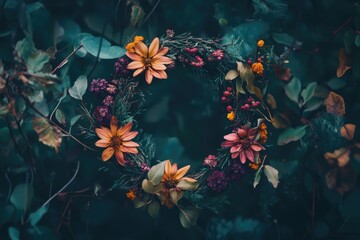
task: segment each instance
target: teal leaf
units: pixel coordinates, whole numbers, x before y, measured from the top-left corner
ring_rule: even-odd
[[[161,180],[164,173],[166,161],[163,161],[155,165],[149,170],[148,175],[148,180],[154,185],[155,185],[159,184]]]
[[[55,117],[57,121],[63,125],[66,125],[66,121],[65,114],[60,109],[56,109],[55,113]]]
[[[11,240],[19,240],[20,238],[20,233],[18,229],[13,227],[9,227],[8,232],[9,236]]]
[[[280,44],[282,44],[288,46],[292,46],[294,43],[294,38],[291,36],[285,33],[272,33],[272,36],[275,41]]]
[[[333,90],[338,90],[345,87],[346,86],[346,82],[345,79],[339,78],[334,78],[330,79],[327,83],[327,85]]]
[[[286,84],[284,88],[285,90],[286,95],[293,101],[297,103],[298,103],[300,91],[301,91],[301,84],[300,80],[296,77],[294,76],[291,81],[287,84]]]
[[[301,93],[301,95],[303,99],[303,104],[304,104],[310,100],[313,96],[315,92],[316,86],[317,88],[317,83],[315,82],[313,82],[309,84]]]
[[[358,47],[360,47],[360,35],[357,35],[355,38],[355,45]]]
[[[289,142],[296,141],[300,139],[305,135],[307,126],[300,126],[295,128],[290,128],[286,129],[283,133],[282,132],[278,138],[278,140],[277,144],[280,145],[285,145],[289,143]]]
[[[26,184],[20,184],[16,186],[12,193],[10,198],[10,202],[19,210],[26,210],[30,206],[32,199],[34,195],[34,190],[31,184]]]
[[[253,185],[254,188],[256,188],[256,187],[259,183],[261,178],[261,174],[263,169],[263,164],[257,171],[255,174]]]
[[[27,63],[28,71],[34,73],[41,71],[45,64],[49,62],[50,58],[50,55],[46,52],[41,51],[37,51],[37,52],[33,54],[27,59]]]
[[[99,56],[100,59],[115,59],[121,57],[125,54],[126,50],[125,49],[118,46],[111,46],[111,43],[106,40],[107,39],[102,39],[102,42],[100,37],[95,37],[91,35],[89,36],[85,36],[81,41],[82,45],[83,43],[83,48],[90,54],[96,57],[97,57],[99,49],[101,42],[101,50]]]
[[[5,224],[10,221],[13,216],[15,212],[15,208],[14,206],[10,204],[6,205],[5,204],[2,206],[0,206],[0,229],[2,225]]]
[[[274,188],[278,188],[277,187],[279,183],[279,174],[278,170],[269,165],[265,165],[264,168],[264,173],[268,180],[273,186]]]
[[[179,217],[181,224],[184,228],[189,228],[192,226],[196,225],[196,222],[199,216],[199,213],[197,209],[192,207],[187,208],[181,207],[179,207],[180,213],[179,212]]]
[[[48,209],[48,205],[47,205],[40,207],[38,210],[34,212],[29,215],[30,223],[32,226],[36,226],[37,224],[41,219],[44,215],[45,214],[47,213]]]
[[[82,100],[82,98],[85,93],[88,86],[87,77],[84,75],[82,75],[77,78],[77,79],[74,83],[74,84],[68,91],[70,96],[74,98],[75,99]]]
[[[323,99],[319,98],[313,98],[305,104],[305,108],[304,112],[309,112],[313,111],[317,109],[321,106],[323,105],[324,101]]]

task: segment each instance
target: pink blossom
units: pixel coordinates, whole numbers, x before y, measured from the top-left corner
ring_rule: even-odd
[[[209,155],[204,159],[203,164],[203,165],[207,167],[212,168],[216,167],[216,166],[218,162],[218,160],[215,155]]]

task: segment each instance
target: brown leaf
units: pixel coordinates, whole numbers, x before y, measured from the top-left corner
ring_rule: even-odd
[[[341,129],[341,136],[345,138],[350,141],[353,140],[355,132],[356,126],[357,125],[351,124],[345,124]]]
[[[355,187],[356,185],[356,173],[353,168],[349,165],[343,168],[337,168],[337,167],[330,170],[325,176],[327,185],[329,189],[333,189],[338,192],[338,193],[343,194],[349,191]]]
[[[290,123],[287,117],[284,115],[280,113],[278,113],[274,115],[271,120],[272,122],[272,124],[275,128],[279,129],[280,128],[288,128],[290,125]]]
[[[348,164],[350,159],[349,154],[350,156],[350,150],[346,148],[341,148],[339,149],[334,151],[333,153],[329,152],[325,153],[324,156],[325,158],[331,166],[332,165],[336,164],[340,167],[343,167],[347,165]]]
[[[61,144],[62,140],[62,135],[61,131],[58,127],[54,126],[52,126],[46,118],[40,117],[34,117],[32,120],[34,129],[37,133],[39,137],[39,141],[46,145],[51,147],[55,149],[56,153],[58,150]]]
[[[272,109],[276,109],[277,108],[277,104],[275,99],[273,95],[269,93],[270,94],[267,94],[266,100],[269,105]]]
[[[339,116],[343,116],[345,113],[345,103],[343,97],[331,91],[325,101],[327,112]]]
[[[339,51],[338,57],[339,63],[337,70],[337,77],[339,78],[343,76],[346,72],[348,70],[351,68],[349,59],[348,58],[346,54],[346,52],[344,48],[341,48]]]
[[[288,68],[278,64],[277,64],[275,65],[274,66],[274,70],[275,74],[277,77],[278,78],[283,81],[287,82],[292,78],[292,74],[290,68]]]

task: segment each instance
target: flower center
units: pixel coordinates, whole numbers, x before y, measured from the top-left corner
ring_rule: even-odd
[[[242,144],[242,148],[245,149],[251,148],[250,147],[251,145],[249,140],[244,140]]]
[[[121,145],[122,141],[120,137],[116,136],[112,138],[111,141],[111,146],[115,148],[119,147]]]
[[[143,62],[146,67],[151,67],[151,65],[152,59],[150,58],[145,58],[144,57]]]
[[[173,180],[168,180],[164,182],[165,187],[169,189],[174,188],[175,188],[178,182],[179,181]]]

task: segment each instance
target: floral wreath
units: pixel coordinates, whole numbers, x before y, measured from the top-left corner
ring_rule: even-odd
[[[106,166],[107,170],[118,176],[113,187],[118,187],[127,189],[126,197],[134,203],[135,208],[147,207],[149,215],[156,217],[161,205],[171,208],[178,207],[180,220],[183,227],[187,228],[195,224],[200,209],[207,208],[216,212],[217,210],[208,203],[217,200],[223,190],[227,188],[231,181],[239,179],[248,172],[255,172],[254,187],[259,183],[262,171],[276,189],[278,182],[278,171],[274,168],[265,164],[266,154],[263,154],[268,133],[265,121],[270,121],[271,116],[269,110],[263,101],[263,96],[267,83],[264,76],[267,62],[273,61],[266,55],[270,48],[265,47],[263,39],[257,42],[257,53],[253,59],[249,59],[245,62],[230,55],[225,45],[220,44],[219,40],[196,38],[187,33],[175,36],[173,31],[168,30],[166,36],[153,39],[149,46],[145,45],[143,36],[135,36],[133,42],[128,43],[126,47],[126,56],[119,58],[115,64],[115,79],[110,82],[104,79],[96,79],[91,82],[90,91],[102,99],[102,104],[95,109],[94,116],[99,125],[95,130],[96,134],[100,139],[94,143],[99,148],[103,148],[101,160],[116,163],[122,167]],[[217,154],[206,157],[202,168],[199,172],[186,176],[190,169],[190,165],[180,168],[169,160],[158,162],[154,165],[148,149],[153,147],[149,141],[143,141],[139,139],[139,131],[134,130],[133,117],[130,112],[132,99],[142,94],[137,89],[139,82],[144,77],[147,84],[151,84],[156,79],[167,79],[166,70],[178,67],[189,67],[206,74],[215,76],[214,82],[220,87],[224,89],[221,100],[225,107],[229,124],[224,140]],[[135,108],[140,109],[142,104],[138,104]],[[216,208],[221,207],[221,200]],[[217,69],[214,74],[212,69]]]

